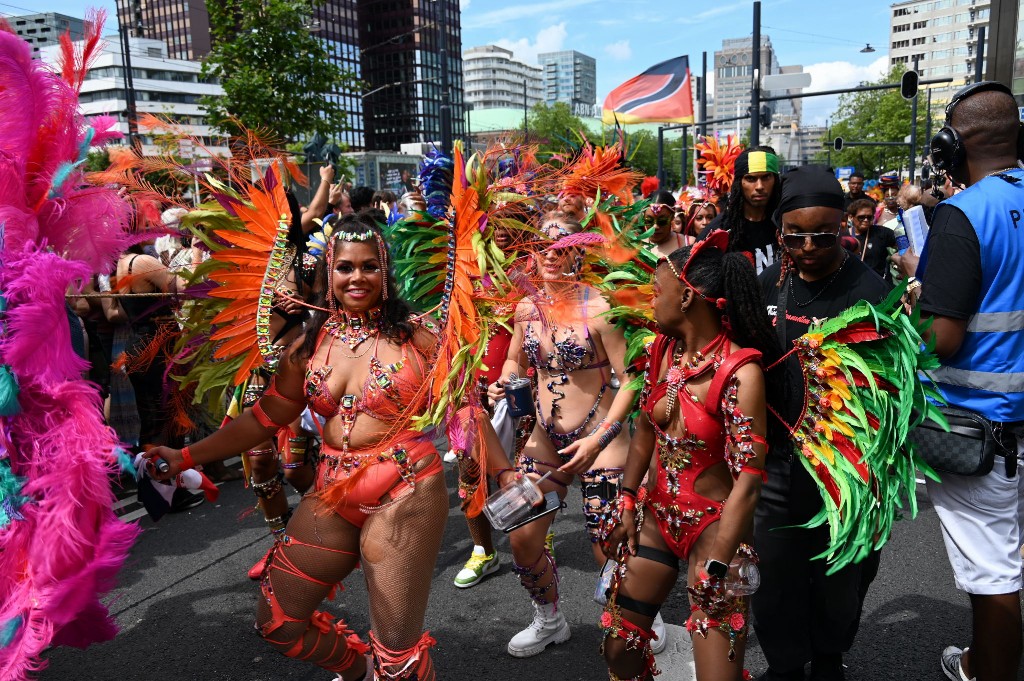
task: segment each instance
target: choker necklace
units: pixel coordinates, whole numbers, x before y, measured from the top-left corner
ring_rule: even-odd
[[[825,285],[810,299],[804,302],[796,301],[793,285],[793,279],[800,274],[790,275],[789,282],[789,294],[795,304],[799,307],[805,307],[813,302],[826,291],[837,278],[844,268],[849,256],[846,252],[844,258],[840,266]],[[865,239],[865,249],[866,247],[867,239]]]
[[[354,351],[362,343],[378,334],[382,317],[382,310],[378,307],[370,310],[365,313],[349,313],[341,312],[329,318],[324,324],[324,329],[332,336],[340,340],[347,345],[350,351]]]

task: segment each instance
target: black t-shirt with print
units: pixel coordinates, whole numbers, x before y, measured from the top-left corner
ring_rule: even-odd
[[[891,280],[888,257],[890,252],[886,249],[896,248],[895,233],[887,227],[878,225],[871,225],[864,234],[854,233],[860,244],[861,252],[858,256],[865,264],[877,274],[887,280]],[[867,238],[867,245],[865,249],[865,238]]]
[[[759,274],[781,257],[781,247],[778,243],[777,228],[773,221],[769,218],[759,221],[751,221],[744,218],[743,223],[743,237],[739,242],[736,250],[750,254],[757,273]],[[712,220],[699,236],[698,240],[703,240],[711,231],[724,228],[722,224],[724,213]]]
[[[861,300],[878,303],[892,290],[890,285],[852,254],[848,254],[842,268],[835,274],[813,282],[806,282],[794,273],[784,285],[787,291],[784,349],[788,350],[796,339],[807,332],[812,323],[833,317]],[[792,457],[792,445],[788,442],[778,443],[772,442],[768,464],[768,481],[762,494],[765,506],[785,515],[792,523],[803,523],[810,519],[821,509],[822,503],[817,487],[798,459]],[[803,407],[804,384],[799,364],[795,356],[790,356],[783,367],[775,370],[784,372],[786,403],[769,405],[790,425],[795,424]],[[781,264],[776,264],[762,271],[759,280],[769,317],[777,330],[782,289],[776,286],[780,276]]]

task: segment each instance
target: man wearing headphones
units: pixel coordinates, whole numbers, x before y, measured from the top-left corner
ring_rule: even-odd
[[[1021,136],[1017,105],[1008,88],[996,82],[979,82],[959,91],[946,109],[946,125],[930,143],[933,167],[967,189],[938,204],[921,263],[908,256],[894,259],[906,275],[916,273],[923,282],[919,304],[923,316],[930,316],[941,367],[932,376],[952,406],[973,411],[993,422],[995,432],[1007,434],[1005,451],[987,475],[971,477],[943,473],[941,483],[927,482],[928,491],[942,526],[943,537],[958,588],[970,595],[973,619],[973,640],[969,648],[947,647],[941,655],[942,670],[952,681],[1001,681],[1016,678],[1022,647],[1022,629],[1019,593],[1022,587],[1020,548],[1024,534],[1024,479],[1015,473],[1024,422],[1024,170],[1019,165]]]

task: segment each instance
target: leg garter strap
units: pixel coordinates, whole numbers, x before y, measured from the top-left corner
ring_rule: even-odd
[[[548,591],[556,587],[559,581],[556,562],[546,546],[541,555],[532,566],[520,566],[513,561],[513,571],[519,576],[521,583],[527,590],[532,600],[539,605],[547,605],[553,602],[557,604],[557,597],[550,601],[547,596]],[[546,586],[541,587],[536,584],[551,570],[552,575],[550,581]],[[533,572],[543,560],[544,564],[538,572]]]
[[[671,553],[640,544],[634,557],[637,557],[663,564],[677,571],[679,570],[679,561],[678,557]]]
[[[620,489],[623,472],[622,468],[600,468],[587,471],[581,477],[581,488],[583,500],[583,512],[588,533],[593,543],[603,542],[607,537],[608,522],[618,498]]]
[[[437,641],[426,631],[412,648],[402,650],[392,650],[384,646],[377,637],[375,633],[371,631],[369,635],[370,645],[373,655],[375,679],[382,681],[433,681],[435,676],[429,650]]]
[[[617,595],[616,602],[620,607],[637,613],[644,616],[654,618],[660,610],[661,605],[640,601],[621,594]]]
[[[601,645],[601,653],[604,654],[604,647],[609,639],[617,638],[623,641],[627,650],[636,650],[641,652],[643,668],[639,675],[632,677],[621,678],[609,669],[609,681],[642,681],[649,676],[653,677],[659,674],[650,642],[655,636],[652,630],[644,629],[623,617],[618,602],[622,600],[622,596],[617,595],[609,601],[601,616],[600,625],[605,635]],[[628,599],[635,603],[639,602]]]

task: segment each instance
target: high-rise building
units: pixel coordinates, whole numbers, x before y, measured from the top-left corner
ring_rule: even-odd
[[[516,59],[512,51],[493,45],[485,45],[468,49],[462,54],[465,89],[464,95],[466,103],[475,109],[532,107],[543,99],[542,72],[540,67],[530,65]]]
[[[32,53],[34,58],[38,58],[42,48],[52,45],[57,45],[62,34],[69,33],[72,40],[80,40],[84,37],[85,23],[82,19],[52,12],[8,17],[6,19],[17,35],[21,37],[32,46]]]
[[[714,87],[714,119],[720,119],[746,115],[750,106],[753,68],[752,59],[752,37],[723,40],[722,49],[715,52],[714,59],[715,78]],[[798,100],[781,100],[767,104],[772,112],[772,125],[780,129],[789,129],[793,123],[800,125],[801,106]],[[798,66],[781,67],[778,60],[769,36],[761,35],[760,59],[761,77],[770,75],[803,70]],[[712,124],[711,131],[722,134],[743,134],[749,131],[749,120]],[[777,93],[761,90],[766,95],[773,95]]]
[[[158,40],[131,38],[128,45],[132,56],[132,74],[138,114],[150,113],[171,119],[191,136],[199,140],[201,147],[174,151],[193,156],[228,155],[229,151],[226,140],[205,124],[205,113],[199,103],[202,96],[223,94],[218,82],[201,76],[201,65],[197,62],[170,58],[166,44]],[[128,135],[127,100],[124,69],[122,65],[121,43],[115,35],[106,37],[104,46],[88,68],[79,98],[82,113],[87,116],[110,115],[117,117],[119,131]],[[153,131],[139,130],[143,154],[155,154],[163,151]],[[42,48],[39,58],[50,64],[57,64],[60,48],[55,45]]]
[[[556,52],[539,54],[538,59],[543,73],[544,99],[549,106],[559,101],[569,104],[574,116],[592,116],[596,103],[596,62],[594,58],[573,50]]]
[[[900,64],[911,70],[916,62],[919,75],[924,79],[953,77],[952,84],[931,86],[932,118],[941,120],[943,110],[954,92],[965,84],[973,81],[978,53],[978,30],[990,24],[990,0],[910,0],[891,4],[889,66]],[[987,63],[982,65],[985,73]]]
[[[326,94],[342,104],[348,115],[346,129],[337,132],[336,139],[354,150],[398,149],[402,143],[440,141],[442,77],[440,47],[443,40],[446,50],[453,139],[463,136],[461,38],[460,12],[457,0],[437,0],[411,3],[392,0],[328,0],[312,8],[307,25],[323,42],[332,61],[367,85],[365,92],[338,92]],[[165,40],[171,55],[197,59],[210,51],[209,18],[204,0],[118,0],[118,18],[137,36]]]

